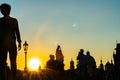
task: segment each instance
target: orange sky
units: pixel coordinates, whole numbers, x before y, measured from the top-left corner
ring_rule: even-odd
[[[76,58],[80,49],[84,49],[86,54],[87,49],[88,50],[92,53],[91,54],[95,59],[98,66],[100,64],[101,56],[104,64],[105,63],[109,60],[111,60],[114,49],[116,46],[116,41],[117,39],[119,43],[120,37],[119,38],[120,30],[120,4],[119,6],[120,1],[118,0],[66,0],[16,0],[0,0],[0,3],[6,3],[10,4],[12,8],[10,16],[12,16],[19,20],[18,21],[20,29],[22,41],[22,46],[25,40],[27,41],[29,45],[28,54],[28,61],[33,58],[35,57],[40,59],[42,64],[42,69],[45,65],[45,64],[49,58],[50,53],[51,54],[55,54],[55,51],[58,43],[61,47],[63,52],[64,57],[65,69],[69,69],[69,63],[71,59],[72,58],[76,64]],[[17,65],[18,69],[24,70],[24,54],[23,47],[19,53],[18,51],[17,61]],[[2,17],[1,13],[0,17]],[[9,59],[7,62],[9,63]]]

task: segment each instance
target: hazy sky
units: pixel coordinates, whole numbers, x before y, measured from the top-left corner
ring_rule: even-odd
[[[2,3],[6,3],[10,4],[12,8],[11,13],[10,15],[18,19],[21,35],[22,41],[22,45],[26,39],[29,45],[28,56],[28,61],[33,57],[41,59],[42,67],[44,67],[46,62],[49,58],[50,53],[51,54],[55,54],[55,51],[58,43],[59,45],[60,43],[62,50],[65,60],[64,62],[65,64],[65,69],[69,69],[69,63],[71,59],[72,58],[76,64],[76,58],[80,49],[82,48],[86,51],[88,50],[90,51],[92,56],[96,58],[95,59],[97,63],[97,65],[100,64],[100,60],[102,56],[102,58],[104,63],[109,60],[111,60],[114,49],[116,46],[116,40],[120,41],[120,0],[0,0],[0,4]],[[18,69],[24,69],[24,54],[23,47],[22,49],[18,54],[17,62],[18,66]],[[0,13],[0,17],[2,16]]]

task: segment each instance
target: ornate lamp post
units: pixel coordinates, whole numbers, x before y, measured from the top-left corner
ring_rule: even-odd
[[[25,66],[24,71],[27,71],[27,52],[28,48],[28,44],[25,40],[25,43],[23,45],[25,56]]]

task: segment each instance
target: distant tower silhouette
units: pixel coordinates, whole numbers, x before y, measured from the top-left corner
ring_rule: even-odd
[[[117,76],[117,80],[120,80],[120,75],[119,77],[120,71],[120,43],[117,43],[115,50],[116,50],[116,53],[113,54],[114,64],[115,71]]]
[[[74,70],[74,62],[71,58],[70,65],[70,70]]]
[[[120,43],[117,43],[115,50],[116,50],[116,55],[115,53],[113,54],[114,62],[115,65],[117,69],[120,69]]]
[[[64,62],[63,64],[64,58],[60,45],[58,45],[56,51],[56,60],[58,65],[58,69],[59,71],[63,71],[64,69]]]

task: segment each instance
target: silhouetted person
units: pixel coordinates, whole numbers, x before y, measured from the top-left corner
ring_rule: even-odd
[[[78,70],[82,73],[85,73],[86,71],[86,55],[84,55],[84,50],[82,49],[80,49],[80,53],[79,51],[77,58],[78,63],[77,66]]]
[[[49,57],[51,58],[47,61],[47,68],[51,69],[56,70],[56,63],[54,55],[50,55]]]
[[[87,60],[87,72],[89,76],[89,77],[93,79],[95,76],[96,64],[95,59],[91,56],[89,51],[86,52]]]
[[[7,58],[7,53],[9,52],[10,63],[11,67],[11,74],[12,80],[15,80],[16,76],[16,59],[17,53],[16,38],[18,42],[18,50],[22,49],[21,48],[21,41],[19,29],[17,19],[13,18],[9,16],[11,8],[12,7],[8,4],[4,4],[6,3],[2,4],[1,3],[0,9],[3,16],[3,17],[0,18],[0,68],[1,66],[0,71],[1,74],[0,75],[0,80],[5,80],[5,66]]]
[[[84,50],[82,49],[81,48],[79,54],[78,52],[77,61],[78,61],[77,68],[79,75],[81,79],[82,80],[86,80],[87,76],[86,78],[86,72],[87,58],[85,54],[84,56]]]

